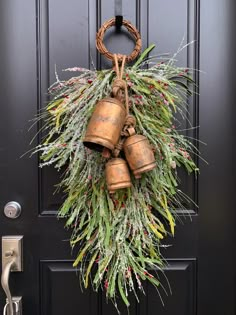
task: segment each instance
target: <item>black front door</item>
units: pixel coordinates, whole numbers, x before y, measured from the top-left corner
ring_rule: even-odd
[[[0,129],[0,235],[24,235],[24,272],[11,274],[10,287],[14,296],[23,296],[23,315],[76,315],[117,314],[112,304],[107,305],[102,293],[96,294],[89,288],[82,294],[77,276],[72,266],[73,259],[69,246],[69,232],[63,229],[64,221],[58,221],[55,216],[62,201],[60,194],[53,194],[55,185],[60,178],[53,168],[38,169],[38,156],[19,158],[30,148],[29,143],[40,127],[36,126],[28,131],[30,121],[45,104],[47,87],[55,80],[55,63],[61,78],[67,78],[61,69],[75,66],[90,67],[92,58],[97,67],[109,66],[107,62],[96,53],[95,42],[96,31],[102,22],[114,15],[114,2],[106,0],[50,0],[22,1],[0,1],[0,100],[1,104]],[[169,247],[162,252],[169,262],[166,273],[172,287],[172,296],[164,297],[164,308],[156,291],[148,284],[139,304],[134,300],[129,314],[150,315],[158,314],[173,315],[235,315],[234,259],[234,203],[233,186],[235,181],[233,160],[234,106],[234,84],[236,64],[234,56],[235,41],[234,26],[236,12],[233,0],[174,0],[163,1],[157,0],[125,0],[123,4],[124,17],[134,23],[141,32],[144,48],[152,43],[156,43],[156,52],[161,53],[165,52],[174,53],[185,35],[184,43],[195,41],[178,56],[178,64],[203,70],[197,73],[195,78],[199,86],[200,96],[196,95],[189,103],[192,123],[201,127],[188,134],[205,142],[207,146],[198,144],[209,166],[198,160],[201,172],[198,180],[182,175],[182,187],[199,206],[188,209],[191,219],[184,210],[178,210],[184,224],[178,226],[175,239],[168,240]],[[125,53],[132,50],[132,41],[124,35],[113,33],[106,42],[109,49]],[[14,220],[6,218],[3,213],[4,205],[10,201],[18,201],[22,207],[22,215]],[[0,291],[0,313],[5,305],[5,294]],[[40,132],[34,141],[34,146],[40,141]],[[123,306],[121,314],[127,314]]]

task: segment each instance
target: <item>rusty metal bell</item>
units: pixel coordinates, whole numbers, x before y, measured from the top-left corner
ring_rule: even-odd
[[[98,102],[88,124],[85,136],[83,140],[84,145],[89,148],[101,152],[105,148],[109,149],[112,151],[119,140],[120,134],[124,125],[125,120],[126,116],[126,112],[123,105],[118,99],[114,98],[104,98]]]
[[[105,172],[107,185],[109,192],[109,193],[113,193],[117,190],[123,188],[127,188],[132,186],[129,170],[126,161],[120,158],[114,158],[109,161],[106,164]]]
[[[150,171],[156,167],[156,163],[153,151],[150,144],[148,140],[145,136],[141,135],[133,135],[129,137],[128,137],[124,143],[123,147],[126,159],[135,177],[136,178],[140,178],[142,173],[144,173]]]

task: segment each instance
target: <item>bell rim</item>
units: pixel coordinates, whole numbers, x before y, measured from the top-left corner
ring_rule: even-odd
[[[145,173],[150,171],[154,169],[155,167],[156,169],[157,163],[153,161],[154,162],[145,165],[137,169],[133,169],[132,171],[134,175],[137,175]],[[149,166],[148,168],[146,167]]]
[[[87,143],[96,144],[106,148],[112,151],[113,149],[114,151],[114,144],[113,144],[109,141],[107,139],[103,138],[100,137],[101,141],[98,140],[100,139],[94,136],[87,136],[82,140],[84,141],[82,141],[85,147],[89,147],[87,145]],[[96,150],[94,151],[101,152],[102,150],[100,151]]]
[[[128,181],[125,182],[122,182],[122,184],[120,183],[115,184],[111,184],[107,185],[108,187],[109,192],[110,190],[114,190],[112,191],[126,188],[128,188],[132,187],[132,183]]]

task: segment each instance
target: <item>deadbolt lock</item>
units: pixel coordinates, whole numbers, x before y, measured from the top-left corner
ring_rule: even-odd
[[[22,209],[21,211],[21,206],[18,202],[12,201],[10,202],[9,202],[5,205],[4,209],[4,213],[6,217],[13,219],[18,218],[20,216]]]

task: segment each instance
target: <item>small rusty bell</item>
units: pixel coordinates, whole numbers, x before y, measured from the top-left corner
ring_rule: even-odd
[[[83,140],[84,145],[89,148],[96,151],[102,152],[104,148],[110,149],[112,151],[119,140],[120,134],[124,124],[126,116],[126,112],[122,102],[115,98],[105,98],[101,100],[96,104],[95,109],[89,122],[87,128],[85,136]]]
[[[153,151],[151,146],[148,140],[145,136],[141,135],[133,135],[129,137],[128,137],[124,143],[123,147],[126,159],[136,179],[137,178],[141,178],[141,174],[150,171],[156,167],[156,163]]]
[[[109,161],[106,164],[105,172],[106,176],[107,188],[108,186],[109,193],[115,193],[116,190],[123,188],[127,188],[132,186],[129,170],[126,161],[120,158],[114,158]]]

